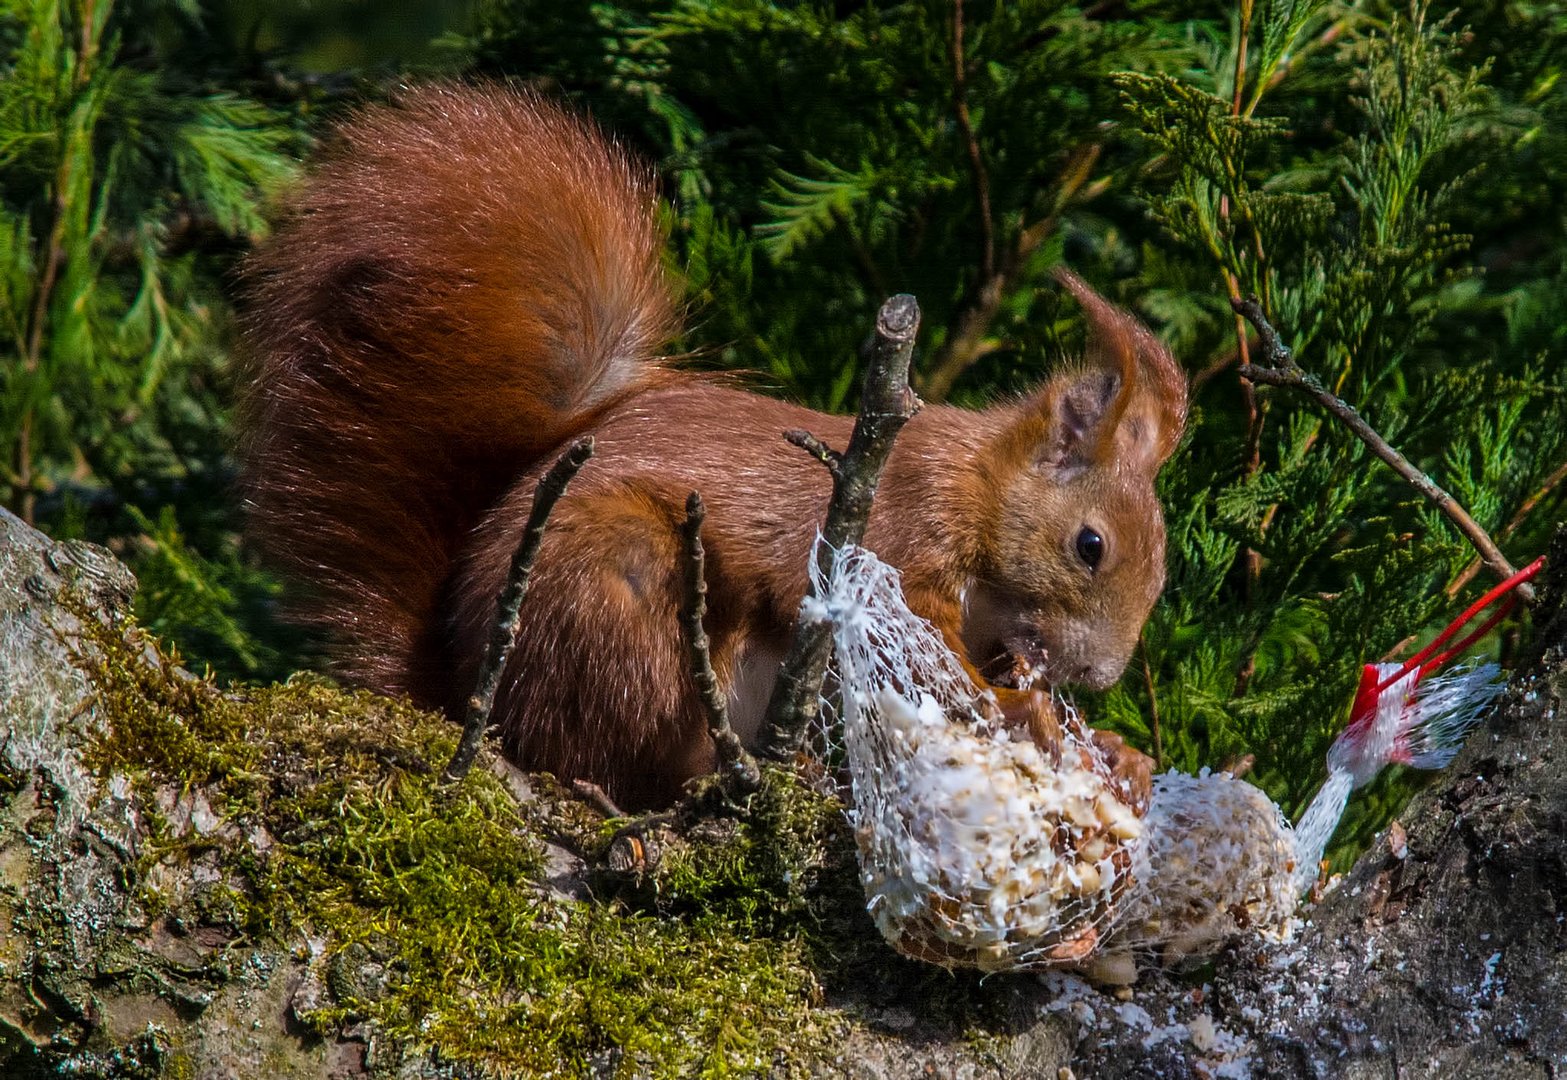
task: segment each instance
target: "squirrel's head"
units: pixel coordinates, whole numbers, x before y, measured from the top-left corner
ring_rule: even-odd
[[[1024,686],[1040,681],[1103,688],[1120,678],[1164,583],[1165,528],[1154,485],[1156,473],[1178,444],[1186,418],[1187,390],[1184,373],[1165,347],[1136,319],[1105,301],[1076,276],[1062,270],[1057,276],[1081,305],[1089,326],[1089,344],[1082,362],[1059,374],[1024,401],[990,457],[998,471],[992,478],[1000,519],[981,557],[982,570],[965,595],[964,646],[979,671],[997,685]]]

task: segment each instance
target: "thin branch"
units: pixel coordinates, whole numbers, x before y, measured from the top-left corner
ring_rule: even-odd
[[[718,759],[719,783],[725,795],[737,801],[755,792],[760,786],[760,771],[730,726],[726,702],[712,667],[709,642],[703,622],[706,610],[705,554],[700,535],[705,516],[705,507],[699,493],[691,492],[686,503],[686,518],[681,530],[684,550],[684,598],[681,616],[691,674],[701,700]]]
[[[444,783],[457,782],[469,772],[488,728],[502,674],[513,650],[521,618],[521,606],[528,590],[531,573],[550,513],[572,479],[593,454],[595,441],[589,435],[572,444],[538,482],[521,541],[513,556],[506,582],[498,598],[496,616],[475,690],[467,702],[463,731],[457,748],[442,777]]]
[[[1261,445],[1264,426],[1264,413],[1253,382],[1246,374],[1250,365],[1250,343],[1243,317],[1237,310],[1235,317],[1236,355],[1238,359],[1239,384],[1247,420],[1247,432],[1243,454],[1243,476],[1249,481],[1261,468]],[[1255,604],[1260,589],[1263,564],[1261,552],[1249,544],[1243,549],[1244,568],[1244,600],[1248,608]],[[1237,674],[1232,696],[1236,698],[1245,696],[1255,672],[1256,659],[1254,649],[1248,649]],[[1226,269],[1224,274],[1233,307],[1240,298],[1238,279]],[[1270,523],[1275,507],[1269,506],[1259,531],[1265,530]],[[1227,196],[1222,202],[1221,211],[1227,215]],[[1241,52],[1244,57],[1244,38]]]
[[[54,178],[54,193],[51,205],[52,221],[42,269],[38,279],[30,323],[24,366],[29,372],[37,368],[41,354],[45,327],[56,281],[65,257],[65,244],[68,225],[69,196],[76,161],[71,152],[74,143],[66,139],[63,155]]]
[[[624,818],[629,817],[608,795],[597,783],[583,779],[577,779],[572,782],[571,788],[576,795],[591,805],[607,818]]]
[[[1567,461],[1564,461],[1546,477],[1540,488],[1523,502],[1510,520],[1498,533],[1498,537],[1504,540],[1511,536],[1527,519],[1533,512],[1567,477]],[[1483,564],[1481,559],[1475,558],[1446,589],[1449,598],[1455,597],[1475,576]]]
[[[959,129],[964,138],[974,180],[981,221],[981,277],[988,280],[995,275],[995,236],[989,178],[985,167],[967,103],[966,64],[964,50],[964,23],[963,0],[954,0],[952,45],[954,109]]]
[[[863,391],[861,409],[847,447],[833,473],[833,491],[816,556],[824,578],[830,571],[835,550],[863,539],[880,474],[890,454],[895,437],[921,404],[908,385],[910,365],[920,317],[918,303],[912,295],[899,294],[886,301],[878,314],[874,345]],[[768,705],[764,754],[777,760],[792,756],[818,713],[830,647],[830,623],[807,615],[814,590],[810,590],[801,608],[791,648],[781,668]]]
[[[30,377],[40,369],[46,327],[60,270],[65,258],[65,246],[68,223],[68,198],[76,160],[73,153],[74,141],[66,138],[63,153],[54,181],[54,195],[51,206],[52,221],[41,272],[38,276],[22,368]],[[19,515],[27,524],[34,524],[37,493],[34,488],[34,454],[32,436],[34,409],[30,404],[22,413],[16,447],[18,486],[20,492]]]
[[[812,433],[799,429],[791,429],[784,433],[785,440],[805,451],[825,466],[836,476],[839,471],[842,455],[828,446]]]
[[[1234,320],[1240,373],[1239,384],[1247,420],[1247,431],[1242,458],[1243,476],[1249,480],[1261,469],[1261,446],[1265,422],[1265,410],[1257,395],[1253,382],[1245,377],[1244,371],[1250,362],[1248,337],[1245,323],[1238,312]],[[1248,52],[1254,12],[1254,0],[1239,0],[1237,34],[1230,115],[1241,117],[1244,91],[1248,74]],[[1263,562],[1261,551],[1248,544],[1244,550],[1244,599],[1248,609],[1254,605],[1260,590]],[[1255,671],[1255,652],[1250,649],[1238,671],[1232,696],[1241,697],[1245,695]],[[1226,263],[1222,268],[1232,304],[1241,297],[1237,273]],[[1257,272],[1266,286],[1266,271],[1258,236],[1253,222],[1253,236],[1258,246]],[[1219,214],[1226,222],[1232,216],[1229,194],[1220,198]],[[1274,508],[1270,506],[1259,528],[1259,533],[1265,532],[1271,523]]]
[[[1088,185],[1088,178],[1102,151],[1101,145],[1092,144],[1077,150],[1060,182],[1053,208],[1044,218],[1022,229],[1008,254],[992,274],[982,279],[972,299],[958,316],[942,345],[935,351],[920,380],[919,391],[926,400],[936,402],[944,401],[959,377],[981,356],[995,349],[989,333],[1005,299],[1018,285],[1031,257],[1056,228],[1062,211],[1075,195],[1087,186],[1092,195],[1103,189],[1098,185]]]
[[[65,137],[61,141],[61,156],[54,177],[50,228],[42,268],[37,281],[22,368],[31,376],[40,369],[46,328],[60,272],[66,257],[66,242],[69,225],[70,193],[75,183],[75,171],[81,167],[78,115],[88,117],[93,115],[88,109],[74,113]],[[35,488],[33,428],[34,409],[29,405],[22,413],[16,447],[20,517],[28,524],[34,524],[37,494]],[[73,70],[73,85],[79,93],[90,80],[93,64],[98,55],[101,26],[96,20],[96,0],[88,0],[81,12],[80,38]]]
[[[1247,56],[1253,13],[1253,0],[1239,0],[1239,34],[1233,79],[1234,83],[1231,116],[1241,116],[1243,92],[1247,73]]]
[[[18,513],[21,520],[30,525],[35,524],[37,494],[34,488],[32,438],[33,411],[30,407],[22,414],[16,445],[17,467],[14,485],[19,494]]]
[[[1241,374],[1255,382],[1294,389],[1314,398],[1324,409],[1343,423],[1379,458],[1388,465],[1445,515],[1472,544],[1487,567],[1501,580],[1511,576],[1516,570],[1500,551],[1490,536],[1453,497],[1412,464],[1365,421],[1354,408],[1325,388],[1314,376],[1300,368],[1269,322],[1255,296],[1232,302],[1232,307],[1258,330],[1260,352],[1269,366],[1243,364]],[[1533,588],[1526,584],[1518,587],[1517,594],[1527,602],[1533,602]]]
[[[1153,744],[1155,768],[1161,771],[1164,767],[1164,757],[1156,688],[1148,655],[1145,636],[1139,636],[1139,648],[1142,672],[1149,701],[1151,738]]]
[[[1265,367],[1281,371],[1300,371],[1291,351],[1283,342],[1278,332],[1267,319],[1257,298],[1252,296],[1247,298],[1232,297],[1230,303],[1236,315],[1250,323],[1257,332],[1260,360]]]

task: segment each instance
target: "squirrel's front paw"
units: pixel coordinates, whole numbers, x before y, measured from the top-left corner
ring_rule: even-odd
[[[1092,740],[1109,767],[1120,798],[1140,816],[1146,813],[1152,794],[1153,761],[1146,755],[1129,745],[1116,733],[1094,729],[1092,733]]]
[[[1060,765],[1062,750],[1062,737],[1059,717],[1055,703],[1047,692],[1036,690],[1020,690],[1009,688],[995,688],[993,692],[1000,707],[1005,724],[1016,731],[1025,731],[1036,745],[1055,765]]]

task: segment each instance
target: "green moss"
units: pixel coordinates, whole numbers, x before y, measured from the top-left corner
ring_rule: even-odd
[[[866,910],[853,836],[841,802],[801,781],[792,770],[764,765],[762,786],[737,817],[714,816],[712,805],[700,799],[684,804],[667,831],[674,837],[653,874],[626,898],[640,907],[693,927],[714,925],[754,936],[797,943],[827,999],[855,1014],[895,1007],[913,1012],[926,1033],[987,1039],[1008,1028],[1009,979],[967,971],[951,972],[900,957],[885,943]]]
[[[556,799],[543,783],[539,800],[520,807],[500,782],[480,768],[455,789],[440,786],[437,774],[455,746],[455,729],[440,718],[374,695],[345,692],[316,679],[227,693],[185,674],[149,645],[125,646],[107,629],[100,635],[96,687],[109,727],[89,756],[95,769],[125,775],[154,805],[156,792],[201,793],[222,823],[200,835],[166,821],[137,870],[147,879],[155,862],[219,853],[231,884],[178,900],[180,917],[236,924],[251,935],[293,942],[307,935],[327,941],[328,994],[301,1018],[322,1033],[364,1018],[392,1039],[498,1075],[579,1074],[608,1064],[625,1075],[721,1075],[786,1065],[825,1045],[832,1023],[813,1013],[824,984],[817,971],[819,880],[841,818],[835,804],[777,775],[760,797],[753,820],[673,861],[649,905],[638,899],[581,903],[556,896],[540,884],[544,837],[583,832],[581,805]]]
[[[741,816],[721,817],[700,803],[688,804],[672,824],[672,830],[683,842],[670,846],[650,884],[651,898],[659,911],[697,918],[715,918],[755,933],[779,934],[796,931],[815,920],[825,880],[853,870],[853,851],[838,800],[812,790],[783,769],[764,767],[762,788],[750,798]]]

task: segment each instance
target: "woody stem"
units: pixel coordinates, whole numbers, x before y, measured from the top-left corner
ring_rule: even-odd
[[[1259,352],[1269,366],[1241,364],[1241,375],[1255,382],[1294,389],[1313,398],[1328,412],[1339,420],[1379,458],[1401,476],[1450,520],[1475,548],[1485,565],[1500,579],[1511,577],[1516,571],[1488,534],[1454,498],[1394,448],[1350,405],[1325,388],[1313,375],[1299,367],[1288,347],[1284,345],[1276,329],[1268,322],[1256,297],[1232,301],[1232,308],[1258,331]],[[1526,602],[1533,602],[1534,592],[1530,585],[1520,585],[1516,593]]]
[[[909,387],[910,366],[920,319],[919,305],[912,295],[899,294],[886,301],[878,313],[872,357],[866,376],[860,412],[845,452],[828,457],[820,441],[800,433],[790,433],[790,441],[804,447],[831,470],[834,488],[816,552],[817,568],[824,581],[830,575],[835,552],[847,545],[860,543],[866,529],[878,481],[898,432],[919,407],[919,400]],[[814,588],[809,590],[797,621],[793,642],[781,668],[768,705],[763,753],[776,760],[792,756],[818,714],[831,644],[831,625],[822,614],[810,614]]]
[[[458,746],[442,777],[443,783],[453,783],[463,778],[471,769],[489,725],[502,674],[513,651],[521,621],[521,605],[528,591],[531,573],[550,513],[572,479],[594,453],[594,440],[590,435],[572,444],[538,483],[522,538],[514,554],[505,584],[498,598],[496,615],[475,690],[467,702],[463,730]]]
[[[686,518],[681,528],[684,551],[684,600],[680,614],[691,675],[701,701],[718,760],[719,784],[729,798],[741,798],[756,791],[760,785],[760,773],[755,762],[730,726],[726,702],[712,667],[709,642],[703,622],[706,610],[705,554],[700,534],[705,517],[705,506],[699,493],[691,492],[686,503]]]

